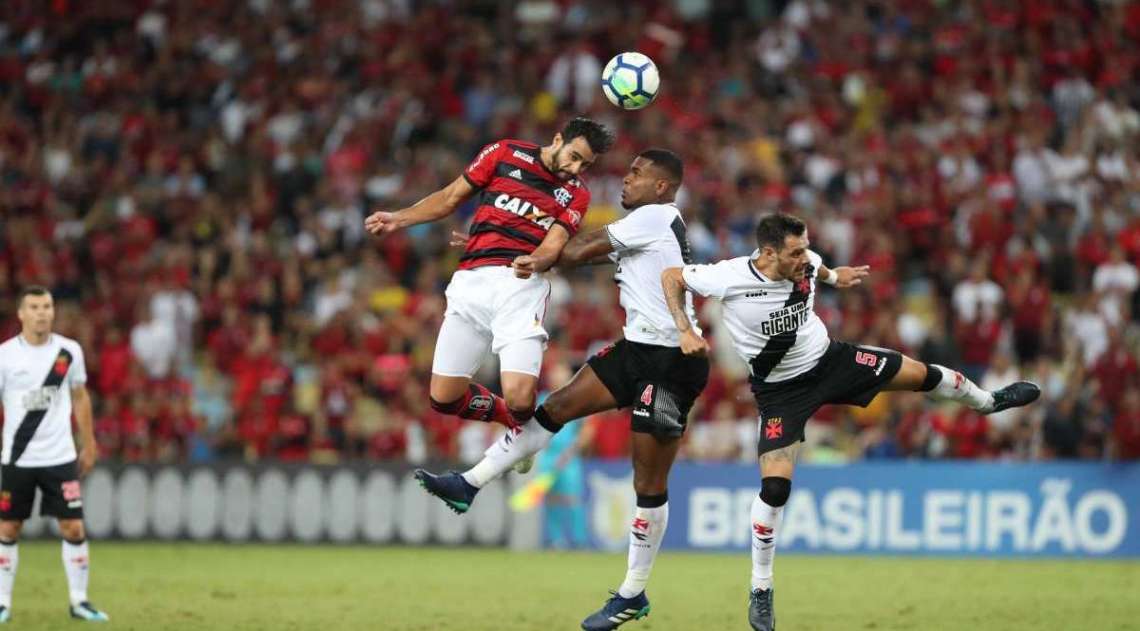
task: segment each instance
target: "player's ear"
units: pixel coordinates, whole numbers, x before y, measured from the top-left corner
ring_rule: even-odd
[[[556,132],[553,137],[551,145],[554,151],[558,151],[562,147],[564,140],[560,132]]]

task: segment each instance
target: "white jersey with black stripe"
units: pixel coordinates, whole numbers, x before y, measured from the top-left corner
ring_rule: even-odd
[[[71,462],[77,458],[72,432],[71,420],[72,412],[71,390],[85,384],[87,379],[84,355],[78,341],[52,333],[44,344],[32,345],[21,334],[0,344],[0,391],[4,412],[2,463],[25,467],[48,467]],[[14,450],[20,452],[14,462],[12,457]],[[20,427],[29,422],[22,434]]]
[[[816,252],[808,251],[809,261],[805,278],[796,284],[788,280],[774,281],[767,278],[756,269],[752,262],[756,255],[734,258],[707,265],[688,265],[683,268],[683,279],[692,292],[723,301],[723,321],[737,352],[748,363],[754,381],[772,383],[788,380],[814,368],[828,347],[830,340],[826,327],[814,311],[816,273],[823,261]]]
[[[683,219],[677,207],[672,204],[647,204],[634,209],[623,218],[605,226],[614,251],[611,257],[616,265],[615,280],[619,285],[621,305],[626,312],[626,323],[623,329],[625,339],[633,342],[672,347],[680,347],[680,336],[666,302],[661,281],[662,272],[668,268],[679,267],[691,262],[690,248]],[[699,332],[690,296],[686,298],[686,310],[692,326]]]

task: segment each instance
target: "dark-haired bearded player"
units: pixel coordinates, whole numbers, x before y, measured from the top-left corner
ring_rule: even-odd
[[[518,278],[510,266],[521,257],[557,257],[569,239],[576,234],[589,205],[590,193],[579,176],[613,145],[614,136],[605,126],[585,118],[574,118],[545,147],[518,140],[500,140],[484,147],[459,178],[411,207],[395,212],[375,212],[365,220],[366,229],[376,237],[447,216],[473,194],[479,203],[469,230],[469,242],[446,291],[447,307],[436,343],[430,385],[430,405],[437,412],[483,422],[494,421],[513,429],[530,419],[534,412],[541,361],[548,336],[543,324],[551,285],[540,273]],[[471,379],[489,353],[499,355],[502,398]],[[521,472],[529,469],[530,461],[517,468]]]
[[[760,219],[756,232],[758,249],[750,256],[731,259],[708,265],[692,265],[666,270],[662,276],[663,289],[678,329],[682,331],[681,346],[685,353],[704,354],[709,347],[697,329],[688,326],[686,290],[723,302],[724,324],[739,355],[748,363],[759,414],[758,454],[762,480],[761,491],[752,503],[752,570],[749,622],[756,631],[774,630],[772,567],[781,514],[790,494],[794,465],[808,419],[824,404],[868,405],[878,392],[886,390],[923,391],[933,398],[954,400],[984,414],[1026,405],[1039,398],[1040,388],[1028,382],[1017,382],[992,392],[981,389],[958,372],[938,365],[921,363],[892,350],[830,340],[826,327],[813,310],[817,280],[845,289],[860,284],[869,271],[868,266],[827,269],[819,255],[810,250],[806,224],[791,215],[773,214]]]

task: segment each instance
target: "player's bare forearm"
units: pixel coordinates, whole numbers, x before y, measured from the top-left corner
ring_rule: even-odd
[[[607,230],[603,228],[586,233],[580,233],[571,239],[562,250],[556,265],[564,268],[582,265],[599,264],[609,262],[608,257],[601,261],[597,259],[608,256],[614,250]]]
[[[435,192],[408,208],[402,210],[397,213],[399,226],[404,228],[419,224],[438,220],[453,213],[458,206],[462,202],[474,192],[474,188],[461,176],[444,188]]]
[[[74,413],[82,447],[94,448],[95,442],[93,427],[93,416],[91,399],[85,386],[72,389],[72,400]]]
[[[476,190],[464,177],[460,176],[444,188],[432,193],[412,206],[395,212],[376,211],[365,219],[365,228],[374,235],[380,236],[418,224],[436,221],[454,212],[457,206]]]
[[[681,268],[667,268],[662,272],[661,281],[667,305],[678,331],[683,333],[691,329],[689,318],[685,311],[685,296],[686,286],[683,279]]]

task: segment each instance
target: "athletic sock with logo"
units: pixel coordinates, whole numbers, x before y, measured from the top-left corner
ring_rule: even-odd
[[[668,517],[668,494],[645,496],[638,495],[637,507],[630,531],[627,574],[618,591],[619,595],[624,598],[632,598],[645,590],[657,554],[667,527]]]

